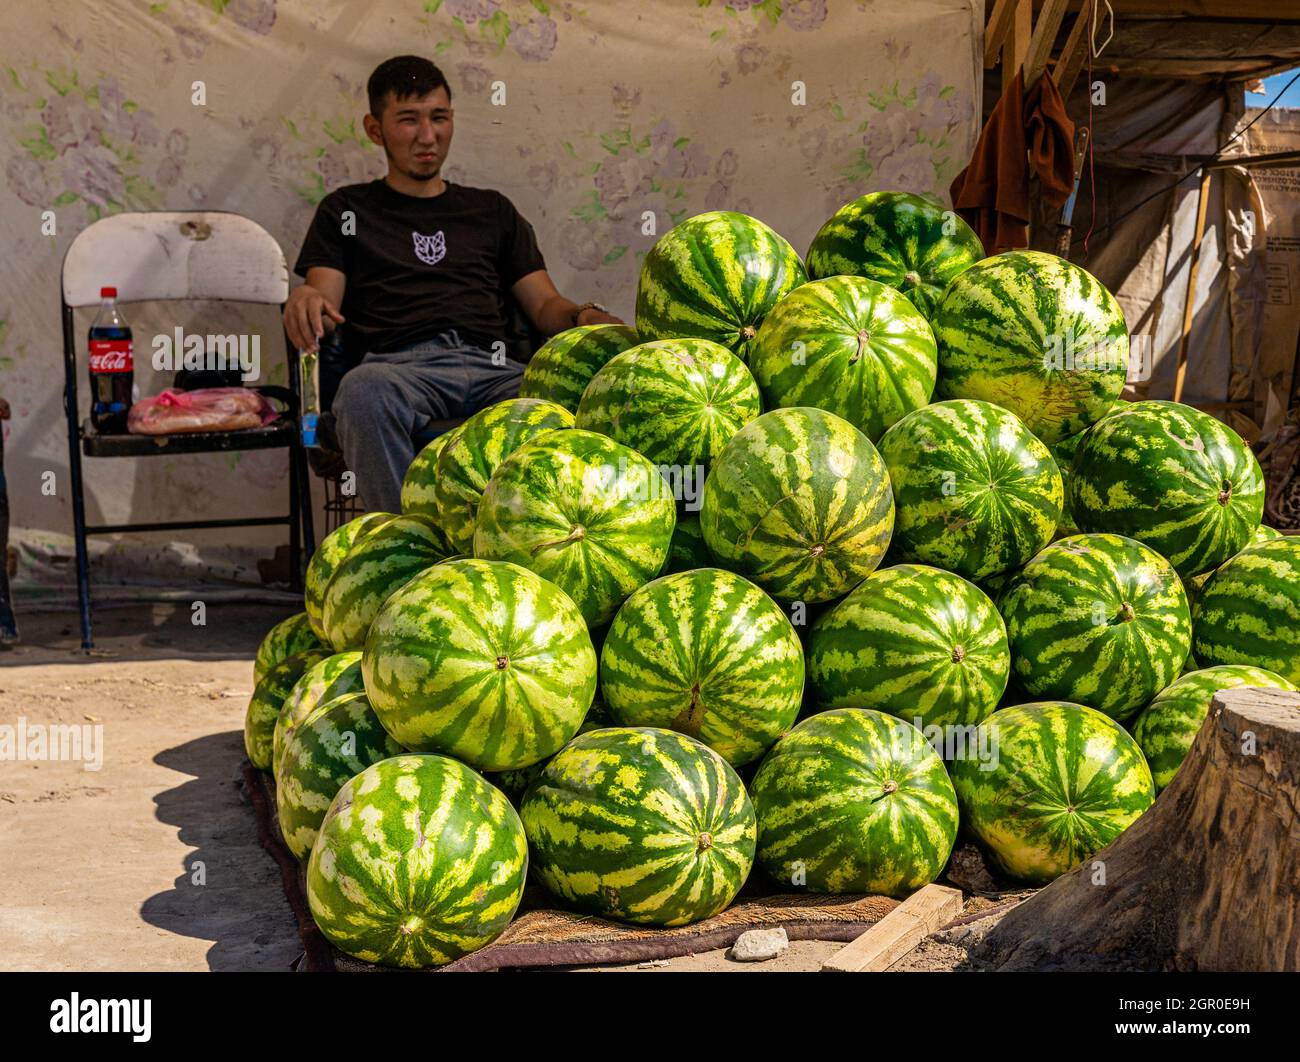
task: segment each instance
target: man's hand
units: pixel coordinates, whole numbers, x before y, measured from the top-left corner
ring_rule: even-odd
[[[285,328],[291,342],[300,349],[313,352],[318,350],[319,340],[328,331],[345,320],[334,303],[311,284],[304,284],[292,292],[285,304],[284,315]]]
[[[621,325],[626,323],[621,319],[605,312],[593,308],[589,308],[582,311],[577,318],[577,324],[583,326],[607,324]]]

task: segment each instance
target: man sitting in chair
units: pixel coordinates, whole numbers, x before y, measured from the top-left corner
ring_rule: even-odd
[[[332,405],[340,443],[363,504],[370,510],[399,512],[401,482],[414,453],[413,435],[430,420],[460,417],[517,394],[524,366],[506,356],[507,290],[540,332],[549,336],[574,326],[622,322],[595,303],[579,305],[561,295],[549,277],[532,227],[501,192],[449,183],[440,176],[454,133],[449,83],[432,61],[403,55],[381,63],[367,82],[370,113],[364,116],[365,133],[386,152],[388,171],[384,179],[341,187],[321,200],[294,269],[306,282],[290,294],[283,318],[291,342],[315,352],[326,331],[340,325],[346,348],[365,356],[343,376]]]

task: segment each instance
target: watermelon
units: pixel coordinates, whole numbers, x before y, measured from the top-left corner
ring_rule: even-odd
[[[331,655],[329,649],[315,648],[292,654],[270,668],[256,685],[246,712],[244,739],[246,753],[253,766],[261,770],[270,770],[272,766],[274,729],[285,701],[291,691],[304,672]]]
[[[1231,428],[1207,414],[1184,404],[1154,400],[1139,402],[1109,416],[1091,430],[1075,456],[1071,480],[1070,512],[1084,531],[1109,531],[1140,540],[1167,558],[1181,574],[1189,577],[1216,567],[1248,544],[1260,522],[1264,503],[1264,478],[1253,452]]]
[[[503,792],[517,808],[527,790],[542,773],[550,760],[549,757],[526,767],[507,771],[485,774],[485,778]],[[578,735],[609,727],[613,725],[603,704],[598,698],[591,706],[578,731]]]
[[[911,413],[888,431],[877,445],[889,471],[897,514],[892,545],[902,560],[936,565],[975,581],[1024,564],[1051,540],[1061,518],[1063,489],[1060,473],[1047,447],[1034,436],[1014,413],[991,403],[973,400],[948,400]]]
[[[275,777],[279,778],[285,744],[297,729],[319,706],[335,698],[364,689],[360,664],[362,654],[357,650],[330,656],[304,671],[286,696],[274,727],[272,743],[272,770]]]
[[[518,815],[503,794],[468,767],[448,757],[433,755],[398,755],[370,765],[343,785],[325,813],[307,868],[307,899],[315,922],[330,943],[355,958],[388,966],[421,967],[446,964],[491,943],[507,927],[522,897],[528,862],[527,842]]]
[[[308,564],[305,579],[304,607],[312,630],[323,645],[327,643],[327,635],[322,618],[325,591],[339,564],[357,543],[373,530],[392,518],[395,514],[375,512],[362,515],[344,524],[327,535],[316,550]]]
[[[594,374],[617,354],[641,342],[634,328],[626,325],[602,324],[569,328],[548,339],[532,356],[525,368],[518,397],[544,399],[562,406],[572,413],[576,413],[581,396]]]
[[[1208,580],[1213,574],[1213,570],[1190,577],[1184,577],[1183,582],[1190,602],[1194,603],[1197,596]],[[1283,537],[1282,533],[1261,523],[1256,529],[1246,548],[1257,543],[1271,540]]]
[[[1128,333],[1122,311],[1112,295],[1089,273],[1065,259],[1037,251],[1011,251],[985,259],[959,274],[950,285],[931,321],[938,346],[939,372],[936,393],[939,398],[968,398],[992,402],[1014,411],[1043,442],[1050,444],[1080,431],[1101,418],[1126,383],[1129,346]]]
[[[886,468],[872,443],[846,420],[812,407],[769,411],[740,430],[719,457],[706,481],[700,516],[705,542],[720,564],[753,581],[779,600],[821,602],[840,596],[876,568],[888,547],[894,521],[894,505]]]
[[[520,812],[529,841],[536,874],[551,893],[574,909],[625,922],[658,926],[679,926],[717,914],[731,902],[751,870],[755,845],[755,814],[740,778],[722,757],[697,740],[668,730],[653,728],[604,728],[577,737],[548,763],[542,774],[525,795]]]
[[[1108,845],[1153,803],[1155,793],[1150,771],[1137,743],[1113,719],[1080,704],[1050,700],[1000,709],[981,724],[976,747],[992,754],[954,759],[950,770],[960,806],[963,826],[975,839],[993,868],[1027,884],[1044,884],[1075,867]]]
[[[254,664],[254,685],[259,684],[272,667],[292,655],[311,649],[324,648],[322,642],[313,628],[308,613],[300,612],[276,624],[262,640],[256,653]]]
[[[950,281],[985,256],[979,236],[954,212],[926,197],[910,193],[882,191],[866,194],[844,205],[821,227],[810,245],[806,259],[809,276],[818,279],[839,275],[866,277],[901,291],[928,318],[932,316]]]
[[[688,337],[708,339],[724,345],[743,360],[748,360],[748,348],[765,316],[782,297],[807,280],[806,270],[792,246],[764,223],[744,214],[715,210],[688,218],[661,236],[641,263],[636,302],[636,329],[644,341]]]
[[[958,831],[958,801],[942,760],[915,727],[888,714],[857,708],[841,708],[807,718],[782,738],[763,761],[750,787],[758,822],[758,860],[766,872],[778,883],[819,893],[861,892],[903,897],[937,878],[947,863]]]
[[[956,575],[930,566],[904,564],[873,572],[812,627],[807,673],[817,707],[824,709],[855,708],[872,709],[902,718],[919,728],[974,725],[993,711],[1006,687],[1011,665],[1005,624],[991,601],[979,588]]]
[[[381,723],[402,746],[415,751],[448,753],[481,770],[498,771],[527,766],[556,752],[576,733],[595,695],[598,661],[585,625],[572,600],[559,588],[520,566],[497,561],[457,560],[439,564],[418,575],[390,597],[371,626],[361,663],[365,688]]]
[[[561,405],[538,399],[509,399],[479,411],[455,429],[439,456],[434,485],[439,523],[456,552],[471,552],[478,507],[482,493],[492,473],[512,452],[526,441],[552,430],[572,427],[573,415]]]
[[[698,568],[712,567],[714,562],[704,540],[699,516],[697,512],[685,512],[678,515],[662,575],[666,575]]]
[[[1051,544],[1034,557],[1000,596],[999,606],[1007,626],[1014,678],[1031,696],[1064,699],[1083,704],[1121,721],[1131,715],[1179,675],[1191,645],[1191,625],[1187,598],[1178,576],[1166,560],[1138,541],[1109,533],[1071,536]]]
[[[415,455],[404,476],[400,498],[401,510],[403,515],[420,515],[428,517],[436,524],[438,516],[435,487],[437,476],[437,461],[455,429],[451,429],[436,436]],[[446,544],[451,553],[449,540]]]
[[[1259,687],[1296,691],[1297,685],[1270,670],[1246,665],[1220,665],[1186,672],[1163,690],[1146,706],[1129,727],[1131,734],[1141,747],[1150,767],[1157,793],[1170,783],[1188,752],[1209,711],[1214,696],[1219,690],[1243,687]]]
[[[345,782],[373,764],[404,752],[382,727],[363,692],[352,692],[321,702],[286,740],[282,760],[276,770],[276,795],[279,826],[285,845],[300,862],[307,860],[329,806]]]
[[[744,363],[723,346],[705,339],[677,339],[643,343],[617,355],[595,374],[581,398],[575,420],[576,428],[602,433],[635,450],[654,463],[679,473],[707,467],[739,428],[761,413],[759,388]]]
[[[614,617],[600,656],[600,688],[612,718],[621,725],[669,728],[701,740],[736,767],[757,759],[794,723],[803,698],[804,660],[801,642],[781,608],[760,589],[740,576],[714,568],[703,568],[658,578],[632,594]]]
[[[1193,652],[1200,665],[1246,664],[1264,668],[1300,685],[1300,537],[1280,537],[1248,546],[1215,571],[1198,594],[1194,614]]]
[[[749,361],[767,408],[812,406],[826,410],[851,422],[874,442],[892,423],[929,402],[936,381],[937,353],[933,333],[923,315],[900,292],[877,281],[855,276],[836,276],[803,284],[780,301],[767,316],[752,344]]]
[[[666,481],[652,463],[632,449],[597,433],[575,429],[554,432],[521,448],[499,467],[484,493],[474,544],[475,556],[521,564],[561,587],[576,602],[590,627],[609,621],[627,595],[657,575],[666,561],[675,523],[676,504]]]

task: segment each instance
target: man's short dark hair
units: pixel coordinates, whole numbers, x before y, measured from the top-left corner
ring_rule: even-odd
[[[422,57],[410,55],[403,55],[388,59],[379,65],[370,76],[367,85],[370,113],[377,118],[381,117],[390,93],[397,101],[427,96],[441,87],[446,89],[449,101],[451,97],[450,87],[444,75],[434,63]]]

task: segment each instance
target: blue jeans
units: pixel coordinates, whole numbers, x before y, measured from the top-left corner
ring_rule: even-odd
[[[370,511],[399,512],[402,480],[415,454],[414,435],[430,421],[467,416],[489,405],[517,395],[524,369],[522,364],[462,341],[455,330],[446,331],[432,340],[401,351],[366,354],[362,361],[343,376],[332,404],[338,436],[348,467],[356,476],[356,490],[363,505]]]

